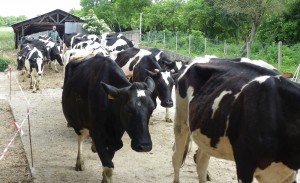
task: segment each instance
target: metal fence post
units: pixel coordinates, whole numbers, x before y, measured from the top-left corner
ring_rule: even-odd
[[[250,58],[250,43],[248,41],[246,45],[248,46],[246,46],[247,52],[247,58],[251,59]]]
[[[176,50],[177,52],[177,40],[178,42],[177,37],[177,31],[175,34],[175,38]]]
[[[278,44],[278,70],[281,68],[282,64],[282,41],[279,41]]]
[[[207,49],[207,39],[205,37],[204,41],[205,41],[204,45],[205,45],[204,49],[204,53],[206,53]]]
[[[191,54],[191,35],[189,35],[189,54]]]

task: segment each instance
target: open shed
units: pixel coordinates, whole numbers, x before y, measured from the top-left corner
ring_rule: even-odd
[[[51,30],[54,25],[58,28],[57,29],[61,39],[65,32],[65,23],[83,23],[83,20],[82,20],[78,17],[59,9],[57,9],[52,11],[38,16],[12,25],[13,31],[14,29],[15,39],[15,47],[17,50],[19,42],[23,36],[25,36],[40,32],[47,31]]]

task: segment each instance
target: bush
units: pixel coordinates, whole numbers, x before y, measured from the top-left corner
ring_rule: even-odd
[[[4,57],[0,56],[0,72],[3,72],[8,66],[11,62],[10,61],[10,60]]]

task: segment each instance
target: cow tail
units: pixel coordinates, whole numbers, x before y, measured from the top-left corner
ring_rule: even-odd
[[[182,166],[181,167],[185,166],[184,165],[185,160],[187,155],[191,150],[192,147],[192,143],[191,136],[189,136],[186,141],[185,145],[184,152],[182,160]]]

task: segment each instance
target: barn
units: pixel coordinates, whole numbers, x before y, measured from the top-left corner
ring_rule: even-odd
[[[35,33],[43,32],[51,30],[54,25],[57,27],[57,30],[60,36],[61,37],[62,37],[64,33],[70,33],[71,31],[69,31],[70,27],[73,29],[78,27],[81,28],[82,26],[83,20],[82,20],[78,17],[59,9],[57,9],[52,11],[38,16],[12,25],[13,31],[14,29],[15,39],[15,49],[19,48],[18,47],[19,42],[23,36],[31,35]],[[81,32],[81,30],[75,30],[77,31],[73,31],[74,32]]]

